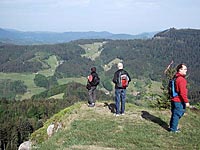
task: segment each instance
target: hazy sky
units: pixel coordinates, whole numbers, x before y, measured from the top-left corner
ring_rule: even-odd
[[[189,28],[200,29],[200,0],[0,0],[0,28],[10,28],[25,31],[50,31],[57,32],[80,31],[108,31],[114,33],[121,33],[136,34],[144,32],[160,31],[174,27],[179,29],[182,28]]]

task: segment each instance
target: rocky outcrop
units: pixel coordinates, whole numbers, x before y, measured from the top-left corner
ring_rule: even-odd
[[[20,145],[18,149],[19,150],[31,150],[31,146],[32,142],[30,141],[26,141],[21,144]]]

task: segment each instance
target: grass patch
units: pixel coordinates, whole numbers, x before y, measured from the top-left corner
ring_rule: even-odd
[[[24,82],[27,87],[27,92],[25,94],[21,95],[17,95],[16,98],[17,99],[22,99],[20,100],[26,99],[30,99],[33,95],[38,94],[41,92],[45,91],[46,89],[41,87],[37,87],[34,82],[35,74],[33,73],[4,73],[0,72],[0,79],[4,79],[2,80],[9,79],[15,81],[19,80],[24,81]],[[58,65],[58,63],[55,55],[51,56],[50,55],[49,59],[45,60],[45,64],[48,64],[50,68],[44,70],[38,72],[46,76],[52,76],[54,74],[55,70]],[[29,61],[35,61],[33,60],[38,58],[37,57],[32,60]]]
[[[54,99],[63,99],[64,93],[62,93],[49,97],[49,99],[53,98]]]
[[[14,81],[19,80],[24,81],[24,82],[27,87],[27,92],[25,94],[21,95],[17,95],[16,98],[17,99],[21,99],[21,100],[25,99],[29,99],[34,95],[38,94],[46,90],[46,89],[41,87],[37,87],[34,82],[35,74],[33,73],[4,73],[0,72],[0,79],[9,79]],[[44,69],[46,70],[39,71],[39,73],[44,75],[47,76],[51,76],[53,75],[58,64],[57,59],[55,55],[51,56],[50,55],[49,59],[45,60],[46,62],[50,67],[49,69]],[[35,61],[33,60],[32,60],[30,61]]]
[[[67,118],[74,110],[75,112],[75,109],[79,109],[81,105],[81,103],[76,103],[76,104],[67,108],[66,108],[58,113],[56,114],[45,122],[44,126],[36,131],[31,135],[31,140],[38,143],[41,143],[47,139],[48,139],[47,134],[46,132],[48,127],[51,123],[58,122],[62,123],[62,121],[66,120],[63,118]]]
[[[100,50],[103,45],[104,44],[100,42],[96,42],[92,44],[90,44],[78,45],[81,47],[85,50],[85,54],[81,55],[83,57],[90,58],[88,59],[94,60],[98,57],[100,56],[102,50]]]
[[[114,59],[107,64],[106,63],[103,67],[105,71],[107,71],[111,69],[113,65],[115,65],[119,63],[120,62],[121,62],[123,61],[118,58],[116,58]]]
[[[75,82],[80,83],[86,85],[87,81],[87,78],[86,77],[82,77],[80,78],[66,78],[58,79],[58,81],[59,85],[66,84],[70,82]]]
[[[35,74],[31,73],[4,73],[0,72],[0,79],[9,79],[15,81],[19,80],[24,81],[24,82],[27,87],[27,91],[24,95],[20,95],[16,96],[19,97],[21,99],[26,99],[31,98],[31,96],[39,93],[45,90],[44,88],[38,87],[34,84],[34,82]]]
[[[200,146],[198,140],[200,137],[200,119],[199,114],[193,112],[188,110],[183,118],[179,122],[182,132],[177,134],[171,133],[167,131],[166,127],[168,124],[171,115],[170,110],[161,111],[153,109],[136,106],[132,104],[126,104],[126,112],[125,116],[114,117],[110,110],[102,104],[98,103],[95,108],[89,108],[84,104],[77,110],[73,112],[76,112],[76,117],[64,129],[57,133],[51,138],[47,140],[43,143],[39,145],[37,145],[38,149],[46,150],[61,149],[92,149],[96,150],[101,149],[128,149],[152,149],[156,150],[181,149],[185,150],[190,149],[200,149]],[[66,121],[68,118],[61,117]],[[144,112],[149,114],[145,116]],[[71,111],[71,115],[74,115],[72,111]]]
[[[56,68],[58,65],[58,61],[55,55],[52,56],[50,56],[47,60],[43,60],[49,65],[50,68],[48,69],[42,70],[37,73],[42,74],[46,76],[53,76],[55,72]]]

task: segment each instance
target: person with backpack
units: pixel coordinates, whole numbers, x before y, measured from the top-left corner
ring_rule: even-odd
[[[91,72],[89,76],[88,77],[87,85],[86,87],[88,90],[89,98],[88,103],[88,107],[93,107],[95,106],[96,96],[96,88],[100,81],[100,79],[97,73],[96,72],[96,67],[92,67],[91,70]]]
[[[172,132],[177,133],[175,132],[180,132],[180,129],[178,127],[178,123],[181,117],[184,115],[186,108],[190,106],[187,96],[188,93],[187,88],[187,80],[185,78],[187,70],[187,68],[185,64],[179,64],[176,69],[177,73],[175,75],[176,80],[175,81],[175,89],[178,94],[179,95],[173,96],[171,98],[171,113],[170,126],[169,131]]]
[[[124,115],[125,109],[126,93],[126,88],[127,88],[129,83],[131,80],[130,76],[129,76],[128,72],[123,69],[123,65],[122,63],[118,63],[117,68],[118,66],[118,69],[114,74],[113,80],[112,80],[115,85],[115,99],[116,111],[115,116]],[[121,106],[120,108],[120,104],[121,102]]]

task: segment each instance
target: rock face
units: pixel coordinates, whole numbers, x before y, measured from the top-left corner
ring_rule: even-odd
[[[19,150],[31,150],[31,141],[26,141],[21,144],[20,145],[18,149]]]
[[[48,126],[47,131],[48,138],[49,138],[56,132],[60,129],[62,128],[62,124],[58,122],[54,123],[53,123]]]
[[[52,123],[48,126],[47,131],[48,138],[50,138],[55,132],[59,132],[57,131],[62,128],[62,123],[58,122],[54,123]],[[21,144],[20,145],[18,149],[19,150],[31,150],[31,148],[32,142],[30,141],[26,141]]]
[[[53,123],[49,125],[47,129],[47,132],[48,138],[52,136],[54,131],[53,132],[54,128],[54,123]]]

